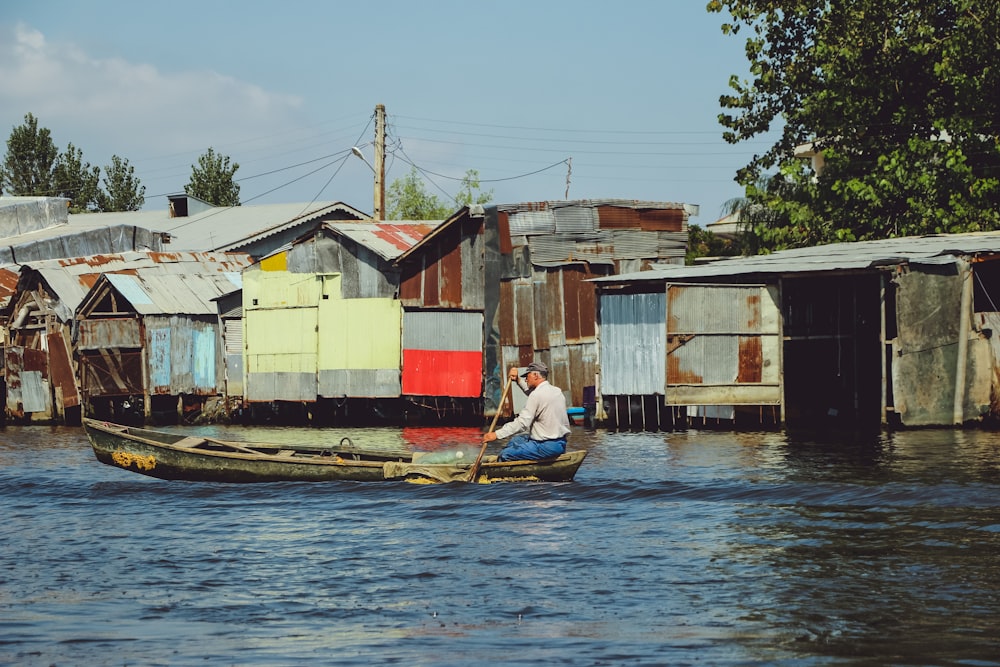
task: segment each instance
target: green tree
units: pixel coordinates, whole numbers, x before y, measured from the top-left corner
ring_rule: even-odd
[[[836,0],[824,3],[792,3],[781,0],[713,0],[706,5],[710,12],[728,11],[733,20],[722,24],[723,33],[738,34],[745,31],[751,79],[730,78],[731,93],[720,98],[725,139],[732,143],[749,140],[780,124],[780,138],[736,174],[756,218],[746,228],[758,250],[919,234],[975,231],[1000,227],[1000,119],[1000,69],[986,64],[995,61],[1000,40],[1000,3],[969,0],[913,0],[903,4],[872,0]],[[826,160],[821,174],[816,174],[805,160],[793,156],[795,148],[811,141]]]
[[[455,210],[443,202],[436,196],[428,193],[416,167],[411,167],[410,172],[404,177],[394,180],[386,190],[387,218],[395,220],[437,220],[446,218]]]
[[[240,206],[239,198],[240,186],[234,181],[234,176],[239,167],[238,163],[230,163],[230,157],[216,153],[211,146],[203,155],[199,157],[197,165],[192,165],[192,171],[189,183],[184,186],[185,193],[217,206]]]
[[[106,165],[104,169],[105,175],[103,179],[104,189],[98,193],[98,202],[100,210],[106,212],[135,211],[140,210],[144,203],[145,188],[134,175],[134,169],[126,160],[114,154],[110,165]]]
[[[732,240],[719,236],[696,225],[689,225],[687,249],[685,256],[685,264],[690,265],[694,264],[697,258],[706,257],[717,257],[734,256],[740,254],[737,246]]]
[[[470,206],[476,204],[480,205],[488,203],[493,200],[493,189],[485,192],[481,191],[481,187],[478,170],[473,169],[469,169],[463,178],[461,187],[454,200],[459,207]]]
[[[71,213],[80,213],[97,210],[98,205],[100,169],[92,166],[83,160],[82,151],[70,143],[65,151],[59,156],[53,169],[53,175],[52,180],[55,191],[48,193],[57,196],[65,197],[70,200],[69,209]]]
[[[14,127],[7,142],[7,151],[4,162],[0,169],[0,193],[16,196],[51,196],[55,193],[54,182],[54,171],[59,153],[47,128],[39,128],[37,119],[29,112],[24,118],[24,124]]]

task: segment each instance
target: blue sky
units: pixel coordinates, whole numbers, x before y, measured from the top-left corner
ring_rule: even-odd
[[[198,157],[210,146],[238,163],[242,203],[342,201],[369,213],[372,208],[372,171],[349,151],[356,144],[373,160],[374,106],[385,104],[388,123],[387,183],[406,174],[413,163],[426,172],[427,190],[447,202],[467,169],[476,169],[497,203],[564,199],[569,177],[569,199],[620,198],[699,204],[702,212],[690,221],[703,226],[719,217],[724,201],[742,195],[733,178],[737,169],[768,147],[765,139],[730,146],[722,140],[718,100],[732,74],[746,76],[743,38],[722,35],[723,15],[706,13],[704,0],[632,0],[608,2],[550,0],[491,2],[446,1],[318,2],[147,2],[7,0],[0,3],[0,136],[4,141],[29,111],[48,129],[61,150],[71,141],[91,164],[103,167],[116,154],[129,160],[146,189],[147,209],[166,208],[166,194],[181,192]]]

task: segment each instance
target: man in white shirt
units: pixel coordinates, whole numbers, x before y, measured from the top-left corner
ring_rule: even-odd
[[[497,457],[499,461],[547,459],[565,453],[566,439],[570,431],[565,397],[560,389],[547,382],[548,368],[541,362],[532,362],[521,376],[525,382],[517,385],[529,395],[524,407],[516,418],[496,431],[486,433],[483,438],[484,443],[514,435]],[[510,380],[517,380],[518,368],[512,367],[509,372]]]

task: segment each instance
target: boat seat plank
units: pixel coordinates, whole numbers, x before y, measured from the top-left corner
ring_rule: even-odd
[[[279,456],[292,456],[295,454],[295,450],[289,449],[282,449],[277,452],[278,457]]]
[[[206,443],[206,439],[198,437],[190,436],[177,441],[173,444],[177,446],[189,448],[195,448],[202,444]]]

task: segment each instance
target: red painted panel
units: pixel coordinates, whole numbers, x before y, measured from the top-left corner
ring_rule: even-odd
[[[482,394],[482,373],[483,355],[481,351],[443,351],[403,349],[402,391],[403,395],[466,397],[479,398]]]

